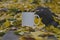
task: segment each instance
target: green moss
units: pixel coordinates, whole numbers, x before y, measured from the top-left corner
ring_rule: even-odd
[[[0,32],[0,36],[3,36],[5,33],[6,32]]]

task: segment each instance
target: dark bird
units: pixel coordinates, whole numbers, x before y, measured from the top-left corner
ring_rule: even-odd
[[[41,19],[42,17],[42,20],[41,20],[44,25],[45,23],[45,26],[52,25],[55,27],[57,27],[59,24],[59,22],[56,22],[53,17],[53,16],[58,17],[58,16],[54,14],[56,13],[52,13],[50,9],[49,11],[49,8],[41,7],[37,7],[37,9],[35,10],[39,10],[35,12],[37,13],[36,14],[40,16]]]

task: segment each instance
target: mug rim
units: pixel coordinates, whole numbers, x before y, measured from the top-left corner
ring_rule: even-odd
[[[36,13],[34,12],[21,12],[24,13]]]

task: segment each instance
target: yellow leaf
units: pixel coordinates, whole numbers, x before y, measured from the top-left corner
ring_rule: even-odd
[[[5,27],[9,27],[10,26],[10,22],[8,20],[2,25]]]

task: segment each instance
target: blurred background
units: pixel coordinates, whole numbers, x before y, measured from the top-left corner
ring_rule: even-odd
[[[22,15],[22,12],[27,11],[27,12],[30,12],[39,6],[42,6],[50,9],[52,12],[55,13],[56,15],[60,16],[60,0],[0,0],[0,34],[2,38],[2,35],[8,31],[8,32],[13,24],[13,27],[16,27],[18,29],[14,31],[16,32],[17,34],[21,32],[31,32],[29,31],[30,29],[28,27],[26,27],[25,28],[21,26],[21,21],[22,21],[21,15]],[[33,37],[34,39],[36,39],[36,40],[44,40],[43,37],[38,37],[38,35],[36,35],[36,34],[38,34],[38,32],[40,32],[42,36],[44,34],[44,35],[46,34],[49,35],[51,33],[56,36],[57,39],[60,40],[60,29],[57,28],[54,28],[54,26],[52,26],[49,28],[48,26],[46,29],[48,32],[45,32],[40,30],[41,31],[34,32],[30,34],[33,35],[32,37]],[[39,28],[42,28],[45,25],[40,21],[40,24],[36,27],[36,29],[33,30],[38,30]],[[55,20],[56,21],[60,23],[60,21],[59,18],[57,19],[54,17]],[[24,38],[24,36],[21,36],[21,38],[19,38],[20,40],[25,40],[25,39],[23,39]],[[35,23],[37,23],[38,22],[38,18],[35,19]],[[52,40],[51,38],[50,40]],[[3,32],[1,33],[1,32]],[[40,19],[41,20],[41,19]],[[32,29],[32,28],[31,28]],[[34,35],[35,34],[35,35]],[[27,40],[27,39],[26,39]],[[31,39],[32,40],[32,39]],[[46,40],[47,40],[47,39]]]

